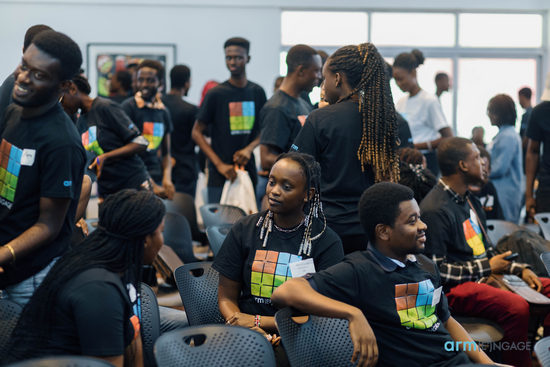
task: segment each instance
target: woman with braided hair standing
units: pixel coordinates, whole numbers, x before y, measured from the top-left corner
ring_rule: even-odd
[[[385,73],[385,62],[373,44],[366,43],[342,47],[329,57],[323,69],[325,97],[330,106],[311,112],[295,141],[292,149],[313,155],[320,164],[322,173],[321,185],[322,199],[328,224],[342,239],[345,253],[366,249],[367,242],[359,220],[357,204],[364,190],[376,182],[385,181],[397,182],[399,178],[399,160],[397,154],[396,114],[388,82]]]
[[[139,294],[142,265],[152,263],[163,243],[162,234],[165,210],[164,203],[151,192],[125,189],[107,197],[100,207],[98,228],[78,245],[70,249],[56,263],[24,309],[10,340],[9,359],[14,361],[50,355],[84,355],[104,359],[118,367],[125,365],[143,366],[139,328],[140,302]]]
[[[270,334],[277,332],[273,316],[277,309],[271,305],[271,293],[280,285],[289,278],[303,275],[292,270],[297,263],[305,269],[304,273],[312,273],[326,268],[337,263],[343,259],[343,251],[340,239],[327,225],[321,205],[319,188],[320,176],[319,166],[311,156],[294,152],[280,155],[271,169],[266,190],[268,201],[268,210],[245,217],[234,225],[231,229],[214,261],[213,268],[220,273],[218,292],[219,308],[227,323],[251,328],[258,327]]]
[[[448,137],[452,137],[453,133],[446,120],[437,97],[420,88],[417,79],[416,69],[424,63],[424,56],[420,50],[414,49],[411,53],[405,52],[400,54],[395,58],[393,66],[393,76],[400,89],[408,94],[399,100],[396,106],[397,111],[408,121],[412,135],[414,147],[422,152],[426,158],[429,170],[436,176],[440,175],[435,150],[442,139]]]

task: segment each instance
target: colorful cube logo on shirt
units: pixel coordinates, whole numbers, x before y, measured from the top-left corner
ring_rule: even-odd
[[[293,255],[289,253],[283,252],[260,250],[256,250],[254,260],[252,264],[251,281],[251,295],[261,297],[270,298],[274,290],[288,279],[292,277],[291,271],[288,265],[302,260],[302,256]]]
[[[243,102],[229,102],[229,111],[230,129],[231,135],[248,134],[252,129],[254,124],[255,118],[255,105],[254,101],[245,101]]]
[[[395,284],[395,299],[397,311],[401,321],[401,325],[405,327],[411,327],[415,329],[427,329],[431,327],[436,323],[437,319],[435,312],[436,305],[432,305],[434,290],[434,286],[430,280],[425,280],[418,283]]]
[[[21,161],[23,150],[11,144],[4,139],[3,138],[0,147],[0,197],[8,201],[13,203],[15,196],[21,166]]]
[[[153,150],[157,149],[160,145],[163,139],[164,135],[164,123],[160,122],[144,122],[143,127],[143,135],[149,142],[149,146],[148,144],[147,150]]]
[[[466,241],[468,245],[472,248],[474,256],[478,256],[485,253],[485,248],[483,243],[481,230],[479,225],[470,218],[463,222],[463,229]]]
[[[104,153],[103,149],[101,148],[97,139],[97,126],[90,126],[87,131],[81,135],[82,144],[87,151],[91,151],[97,154],[98,155],[100,155]]]

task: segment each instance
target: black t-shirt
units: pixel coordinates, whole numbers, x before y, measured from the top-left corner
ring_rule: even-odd
[[[121,106],[140,131],[144,138],[148,140],[149,144],[146,151],[139,154],[145,165],[149,174],[154,181],[158,183],[162,181],[163,174],[161,162],[158,152],[166,135],[171,133],[173,126],[169,112],[165,109],[155,109],[147,107],[139,108],[136,103],[135,98],[131,98],[123,102]]]
[[[77,124],[84,148],[96,156],[119,148],[126,145],[139,136],[140,132],[134,124],[118,104],[105,98],[97,97],[93,102],[89,111],[81,116]],[[148,175],[144,163],[136,154],[113,160],[106,160],[101,175],[98,181],[98,190],[102,196],[115,193],[126,188],[139,188],[142,183],[148,179]]]
[[[12,94],[15,82],[15,75],[12,73],[6,78],[0,87],[0,132],[1,134],[3,122],[3,118],[7,108],[12,102]]]
[[[419,261],[430,261],[425,257],[417,257],[415,261],[407,260],[403,268],[370,246],[367,251],[356,252],[346,256],[344,261],[312,276],[312,285],[320,293],[328,297],[357,307],[363,312],[374,332],[379,350],[378,366],[454,366],[469,362],[468,357],[462,352],[446,352],[445,343],[454,341],[443,324],[450,318],[446,296],[442,292],[439,274],[432,263],[433,272],[424,270]]]
[[[474,194],[479,200],[485,213],[486,219],[491,219],[504,220],[504,216],[499,201],[498,194],[496,189],[490,180],[486,185],[484,185],[481,191]]]
[[[0,147],[0,244],[4,245],[35,224],[40,214],[39,206],[40,198],[61,198],[72,199],[58,236],[48,243],[41,246],[25,257],[17,258],[16,264],[4,266],[6,272],[0,276],[0,288],[17,283],[40,271],[56,257],[61,255],[69,244],[81,187],[86,157],[75,126],[59,103],[41,116],[25,119],[21,117],[22,108],[13,104],[8,107],[6,114],[6,124]]]
[[[175,165],[172,171],[172,178],[175,185],[181,184],[185,185],[191,182],[196,181],[198,165],[195,150],[195,143],[191,136],[192,129],[198,112],[198,107],[185,101],[180,96],[172,95],[166,95],[161,99],[170,112],[173,124],[173,130],[171,134],[171,154],[175,161]]]
[[[312,111],[311,105],[301,98],[294,98],[281,90],[277,90],[264,106],[260,112],[261,132],[261,139],[259,143],[275,147],[281,152],[287,152],[290,148],[310,112]]]
[[[124,96],[120,95],[115,95],[117,96],[111,96],[107,98],[119,104],[121,104],[128,99],[132,97],[131,95]]]
[[[245,217],[233,225],[214,261],[213,268],[222,275],[234,281],[241,283],[242,291],[239,302],[240,312],[269,316],[273,316],[277,310],[271,304],[271,296],[273,291],[287,279],[292,277],[288,264],[307,259],[306,255],[297,256],[304,231],[303,225],[296,231],[289,233],[280,232],[274,227],[268,238],[268,242],[265,248],[260,237],[260,229],[256,225],[260,217],[265,217],[265,211]],[[322,236],[312,243],[311,254],[317,271],[324,269],[341,261],[343,257],[343,251],[341,240],[328,226]],[[315,219],[312,233],[313,237],[322,230],[323,224],[321,220]]]
[[[407,147],[414,148],[414,144],[412,139],[412,135],[408,123],[401,114],[396,112],[397,133],[400,145],[399,144],[399,148],[405,148]]]
[[[120,278],[115,274],[101,268],[94,268],[82,272],[64,285],[57,296],[55,306],[52,310],[53,325],[48,342],[47,350],[40,351],[40,355],[63,355],[114,356],[124,354],[125,348],[132,342],[134,335],[134,328],[130,320],[133,315],[131,302]]]
[[[349,100],[316,110],[310,114],[291,148],[300,152],[311,154],[321,164],[321,195],[323,206],[329,226],[340,235],[358,235],[364,233],[359,221],[358,208],[358,203],[363,191],[374,183],[374,179],[371,167],[366,167],[365,172],[362,172],[360,162],[357,157],[357,151],[361,142],[362,124],[358,103]]]
[[[542,186],[550,186],[550,101],[544,101],[533,108],[527,128],[527,137],[535,141],[543,143],[542,159],[540,160],[539,179]]]
[[[444,190],[441,184],[437,184],[424,199],[420,204],[422,220],[427,224],[425,250],[426,255],[446,256],[448,263],[468,261],[478,258],[483,258],[487,257],[483,232],[479,223],[486,229],[486,220],[480,203],[476,197],[468,193],[470,201],[474,207],[475,213],[471,208],[466,200],[457,204],[449,192]]]
[[[244,148],[257,137],[260,132],[260,125],[256,119],[266,101],[266,96],[262,87],[250,81],[244,88],[236,87],[227,81],[208,91],[200,108],[197,119],[208,126],[211,139],[211,146],[214,151],[225,164],[233,164],[233,156],[236,151]],[[222,187],[225,182],[225,177],[219,173],[213,164],[209,161],[209,171],[208,186]],[[257,177],[254,156],[253,154],[245,168],[249,173],[254,184]]]

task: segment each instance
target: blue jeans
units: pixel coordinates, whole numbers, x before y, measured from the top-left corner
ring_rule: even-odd
[[[34,293],[43,281],[46,276],[55,263],[60,257],[54,259],[43,269],[39,272],[21,282],[7,287],[1,291],[1,298],[9,300],[15,302],[23,307],[27,304]]]

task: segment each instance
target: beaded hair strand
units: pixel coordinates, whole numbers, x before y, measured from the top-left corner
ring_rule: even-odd
[[[339,72],[345,74],[350,85],[353,89],[349,94],[340,98],[338,102],[348,99],[354,95],[358,95],[362,124],[362,130],[361,141],[357,153],[357,157],[361,164],[363,173],[367,164],[373,167],[375,182],[386,181],[399,182],[399,160],[397,154],[397,135],[396,114],[390,89],[384,70],[384,61],[374,45],[370,43],[364,43],[356,46],[346,46],[339,49],[330,57],[327,66],[332,73]]]

